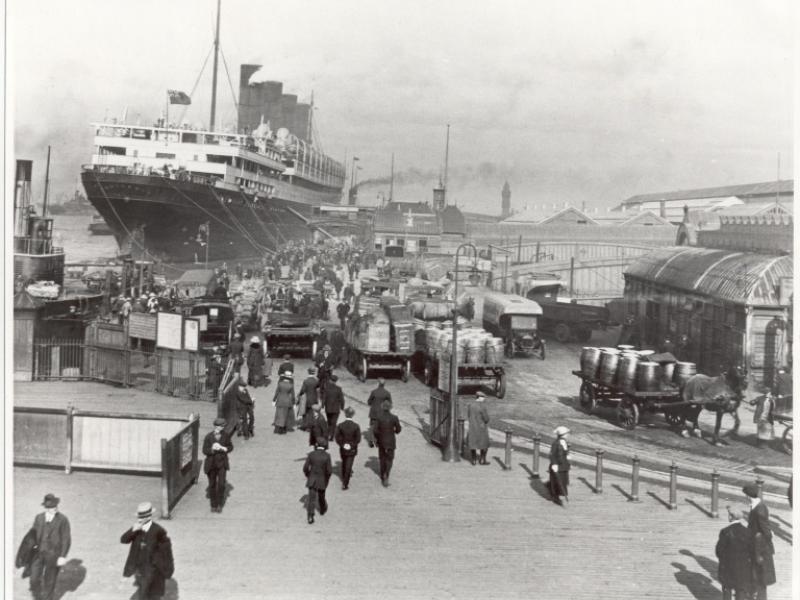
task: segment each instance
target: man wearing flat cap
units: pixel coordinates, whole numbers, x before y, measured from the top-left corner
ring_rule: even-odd
[[[313,524],[316,505],[319,504],[320,514],[324,515],[328,508],[325,493],[332,471],[331,460],[327,450],[328,444],[326,438],[318,439],[313,451],[308,454],[302,470],[307,478],[306,486],[308,490],[307,513],[308,524]]]
[[[209,484],[209,493],[211,508],[211,512],[222,512],[225,496],[226,478],[229,467],[228,453],[234,449],[230,434],[226,429],[226,419],[217,417],[214,421],[214,429],[205,436],[202,449],[205,456],[204,471],[208,478]]]
[[[349,482],[351,478],[353,465],[358,450],[358,446],[361,440],[361,433],[360,426],[353,419],[355,411],[351,406],[344,409],[345,416],[345,420],[337,426],[335,434],[335,440],[340,449],[342,485],[342,489],[347,490],[349,486]]]
[[[130,545],[129,553],[124,568],[123,577],[135,576],[135,585],[139,588],[137,598],[141,600],[159,599],[165,594],[165,580],[171,578],[174,572],[174,562],[172,552],[171,541],[165,529],[153,521],[153,505],[149,502],[142,502],[137,506],[136,521],[132,527],[122,534],[119,542]]]
[[[569,472],[570,466],[568,459],[569,445],[568,447],[567,437],[571,430],[564,426],[560,426],[555,429],[554,434],[556,438],[552,444],[550,451],[550,464],[548,469],[549,475],[549,490],[553,501],[563,506],[568,499]]]
[[[329,441],[333,440],[340,412],[345,408],[345,402],[342,388],[337,385],[338,377],[332,373],[329,377],[327,385],[323,389],[323,395],[327,420],[328,436]]]
[[[59,498],[49,492],[44,498],[42,505],[45,511],[36,515],[32,528],[35,533],[35,542],[38,548],[30,565],[30,589],[35,600],[53,600],[56,581],[60,567],[66,564],[66,557],[71,544],[71,538],[70,525],[67,517],[58,511]]]
[[[372,435],[379,450],[379,471],[383,487],[389,487],[389,478],[393,463],[396,447],[396,434],[400,433],[402,429],[398,417],[390,412],[391,408],[391,402],[387,400],[383,402],[382,411],[378,418],[371,428]]]
[[[748,529],[751,540],[751,553],[753,560],[753,580],[755,595],[755,600],[767,600],[767,586],[776,583],[776,577],[773,558],[774,550],[768,509],[759,496],[759,491],[756,484],[751,483],[744,486],[742,490],[749,500],[750,508],[748,519]]]
[[[317,403],[318,391],[319,382],[315,376],[316,370],[314,367],[308,367],[308,377],[304,380],[298,393],[297,418],[301,424],[299,429],[307,430],[312,406]]]

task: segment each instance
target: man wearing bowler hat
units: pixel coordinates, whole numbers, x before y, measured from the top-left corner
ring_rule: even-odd
[[[153,505],[149,502],[142,502],[137,506],[136,521],[120,538],[121,543],[130,545],[129,553],[123,571],[124,577],[135,576],[135,584],[138,588],[138,600],[146,600],[161,598],[165,591],[165,581],[174,575],[174,567],[171,542],[165,529],[153,521]]]
[[[227,471],[230,469],[229,464],[228,453],[234,449],[229,433],[226,429],[226,419],[217,417],[214,421],[214,429],[205,436],[202,449],[205,456],[204,471],[208,478],[209,484],[209,493],[211,508],[211,512],[221,512],[224,501]]]
[[[328,435],[329,442],[333,440],[340,412],[344,409],[345,403],[342,389],[337,385],[338,377],[332,373],[329,377],[327,385],[321,388],[323,393],[325,409],[327,419]]]
[[[31,563],[30,576],[30,589],[35,600],[53,600],[57,576],[60,568],[66,564],[66,557],[71,544],[70,524],[66,516],[57,511],[60,499],[50,492],[44,498],[42,505],[45,511],[36,515],[32,528],[35,533],[35,538],[38,549]]]
[[[754,596],[755,600],[767,600],[767,586],[776,583],[776,577],[773,558],[774,550],[768,509],[759,496],[758,485],[750,483],[742,488],[743,493],[749,498],[750,510],[748,517],[748,530],[750,534],[751,546],[751,554],[753,561],[753,574]]]
[[[325,514],[328,508],[325,493],[332,471],[330,455],[326,452],[328,444],[325,437],[317,440],[314,450],[308,454],[302,470],[307,478],[306,486],[308,490],[307,513],[308,524],[313,524],[316,505],[318,502],[321,516]]]
[[[352,420],[356,411],[351,407],[347,407],[344,411],[345,415],[345,420],[337,426],[335,434],[335,441],[339,445],[340,449],[342,484],[342,489],[347,491],[352,473],[353,463],[357,454],[359,444],[361,440],[361,433],[360,426]]]

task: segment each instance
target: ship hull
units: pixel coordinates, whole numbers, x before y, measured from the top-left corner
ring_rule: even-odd
[[[315,204],[333,201],[338,202],[338,193],[303,189],[284,182],[275,188],[284,198],[257,198],[237,190],[222,189],[209,184],[175,180],[157,176],[113,173],[85,170],[81,176],[87,198],[108,224],[123,254],[130,254],[137,258],[180,264],[242,260],[264,256],[293,240],[312,240],[312,230],[308,225]],[[207,236],[201,231],[207,223],[209,231]]]

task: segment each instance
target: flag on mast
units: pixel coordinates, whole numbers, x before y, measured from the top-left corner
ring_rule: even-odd
[[[191,100],[189,96],[184,92],[176,90],[167,90],[168,95],[170,104],[189,105],[191,104]]]

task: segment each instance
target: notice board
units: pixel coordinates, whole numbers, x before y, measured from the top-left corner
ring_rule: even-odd
[[[163,312],[157,313],[156,340],[156,346],[176,350],[182,350],[183,323],[183,319],[182,315]]]
[[[156,340],[156,316],[144,313],[132,313],[129,315],[128,328],[128,336],[131,337],[152,340]]]
[[[183,333],[184,349],[190,351],[198,351],[199,347],[199,326],[200,324],[198,320],[188,318],[183,321]]]

